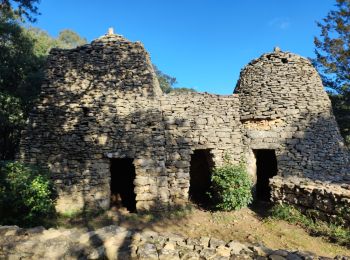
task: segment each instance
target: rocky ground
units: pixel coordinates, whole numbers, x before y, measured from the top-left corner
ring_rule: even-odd
[[[80,215],[76,215],[58,219],[52,226],[68,228],[89,228],[89,230],[96,230],[106,226],[115,225],[140,232],[151,231],[161,234],[169,233],[178,234],[187,238],[212,237],[225,241],[236,241],[245,244],[262,244],[269,248],[276,250],[283,248],[288,251],[304,251],[311,252],[316,255],[326,256],[332,258],[338,255],[346,255],[350,256],[350,248],[337,244],[331,241],[326,237],[312,235],[303,227],[280,220],[269,218],[268,210],[270,206],[265,203],[238,210],[229,212],[215,211],[208,211],[192,206],[184,210],[175,210],[170,212],[159,214],[146,213],[142,214],[130,213],[125,209],[113,209],[96,215],[87,213]]]
[[[204,259],[262,259],[281,260],[286,259],[290,260],[313,259],[332,259],[332,258],[317,256],[308,252],[277,250],[273,250],[258,244],[245,244],[234,241],[223,241],[218,239],[207,237],[190,238],[168,233],[159,233],[152,231],[137,232],[126,228],[114,225],[104,227],[95,230],[91,230],[80,228],[66,229],[62,228],[58,229],[46,229],[42,227],[38,227],[29,229],[23,229],[16,226],[0,226],[0,259],[124,259]],[[350,257],[338,256],[333,259],[350,259]]]

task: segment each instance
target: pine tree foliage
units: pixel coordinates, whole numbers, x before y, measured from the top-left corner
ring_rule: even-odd
[[[318,22],[317,24],[321,31],[320,37],[315,37],[314,42],[316,47],[315,51],[316,55],[314,62],[319,71],[325,86],[328,90],[333,105],[333,109],[342,133],[342,134],[349,145],[350,143],[350,0],[336,0],[335,10],[329,12],[322,22]]]

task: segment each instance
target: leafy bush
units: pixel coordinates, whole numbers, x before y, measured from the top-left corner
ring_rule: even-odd
[[[16,97],[4,92],[0,90],[0,160],[5,160],[13,158],[17,149],[20,137],[20,133],[23,128],[25,124],[25,116],[23,110],[22,103],[20,99]]]
[[[310,225],[312,221],[313,220],[309,219],[298,210],[296,208],[289,205],[283,204],[277,204],[272,207],[270,211],[271,217],[271,218],[283,220],[293,224],[297,224]]]
[[[306,229],[310,234],[327,237],[330,240],[339,244],[349,246],[350,244],[350,230],[348,226],[339,224],[341,222],[335,223],[329,223],[322,221],[318,220],[314,218],[315,214],[312,210],[308,211],[304,214],[298,209],[292,206],[284,204],[278,204],[273,207],[270,211],[270,218],[273,219],[284,220],[290,223],[299,225]]]
[[[251,191],[252,187],[252,182],[247,173],[245,164],[242,162],[236,165],[226,162],[224,166],[214,168],[211,180],[212,180],[212,183],[210,195],[217,209],[227,211],[240,209],[247,206],[253,199]]]
[[[47,173],[36,168],[28,166],[18,162],[8,162],[0,166],[0,224],[10,225],[15,224],[24,226],[43,225],[46,219],[54,216],[55,212],[54,204],[55,198],[55,194],[53,186]]]

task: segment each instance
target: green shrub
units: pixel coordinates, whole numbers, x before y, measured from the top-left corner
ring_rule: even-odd
[[[309,219],[298,210],[294,207],[286,204],[277,204],[272,207],[270,211],[271,217],[271,218],[283,220],[293,224],[299,224],[310,225],[312,221],[313,220]]]
[[[17,150],[20,138],[20,133],[23,128],[25,124],[25,120],[24,109],[21,100],[17,97],[11,95],[0,90],[0,160],[6,160],[13,159]]]
[[[350,246],[350,229],[348,226],[340,224],[340,222],[336,223],[328,223],[324,221],[319,220],[315,218],[315,214],[314,210],[310,210],[303,214],[300,210],[295,207],[289,205],[283,204],[278,204],[273,207],[270,211],[270,218],[273,219],[284,220],[290,223],[299,225],[306,229],[310,234],[327,237],[330,240],[339,244],[343,245]]]
[[[54,203],[55,199],[55,192],[51,181],[47,173],[36,168],[28,166],[18,162],[8,162],[0,165],[0,224],[5,225],[12,225],[14,224],[24,226],[44,225],[45,220],[55,215]]]
[[[247,206],[253,199],[251,190],[252,188],[252,182],[247,173],[245,164],[242,162],[236,165],[226,162],[224,166],[214,168],[211,180],[212,180],[212,183],[210,195],[216,208],[220,210],[226,210],[224,211],[235,210],[240,209]]]

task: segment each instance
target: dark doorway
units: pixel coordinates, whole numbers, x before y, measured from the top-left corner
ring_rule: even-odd
[[[275,153],[275,150],[265,149],[261,149],[257,150],[254,150],[256,160],[257,172],[256,195],[256,199],[264,201],[270,201],[271,193],[271,189],[269,185],[269,179],[276,175],[277,175],[277,161]]]
[[[111,207],[124,207],[131,212],[136,212],[136,195],[134,190],[135,168],[133,164],[133,159],[129,158],[123,158],[121,159],[111,159],[111,169],[110,167],[111,175],[111,185],[110,183],[111,191]]]
[[[190,171],[190,183],[189,194],[190,200],[202,207],[208,207],[210,203],[209,197],[207,193],[209,191],[211,184],[211,171],[213,167],[213,163],[212,156],[209,149],[201,149],[199,150],[195,150],[191,156]]]

